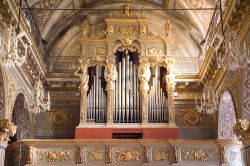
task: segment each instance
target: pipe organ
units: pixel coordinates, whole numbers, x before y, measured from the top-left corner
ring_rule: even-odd
[[[173,42],[171,35],[171,26],[168,21],[163,29],[167,35],[160,37],[150,32],[148,25],[149,20],[143,16],[133,15],[136,13],[129,11],[132,9],[126,5],[122,7],[123,11],[118,12],[118,14],[105,19],[105,29],[99,31],[103,32],[103,36],[99,37],[95,36],[91,36],[90,29],[87,20],[83,24],[81,45],[82,43],[81,71],[89,71],[82,74],[77,74],[81,79],[80,87],[81,97],[81,116],[79,128],[83,128],[95,125],[103,125],[107,127],[116,127],[124,124],[123,128],[129,126],[139,126],[149,128],[156,126],[175,126],[174,97],[174,85],[173,68],[174,60],[170,53],[170,47]],[[88,86],[84,84],[88,81]]]
[[[87,98],[87,122],[94,123],[105,123],[106,121],[106,96],[104,83],[102,77],[103,79],[103,67],[92,67],[94,68],[90,68],[90,73],[91,79],[88,93]]]
[[[117,123],[140,123],[141,121],[141,116],[139,92],[139,87],[138,89],[139,82],[137,74],[137,63],[139,63],[132,59],[136,58],[130,55],[132,54],[122,54],[120,55],[122,56],[117,58],[116,68],[118,69],[118,78],[115,83],[115,92],[114,99],[115,103],[114,116],[114,122]]]

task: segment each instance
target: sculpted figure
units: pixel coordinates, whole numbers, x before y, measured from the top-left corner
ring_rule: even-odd
[[[41,81],[39,77],[35,82],[34,88],[35,94],[35,100],[37,104],[41,104],[41,100],[42,102],[44,98],[44,95],[43,86]]]
[[[112,158],[111,147],[109,147],[107,148],[106,157],[106,163],[111,163],[112,162]]]
[[[84,36],[88,35],[89,31],[89,26],[87,21],[86,19],[82,25],[82,32],[83,36]]]
[[[87,91],[88,89],[89,76],[88,73],[88,59],[87,61],[83,60],[80,60],[81,65],[78,69],[74,74],[75,76],[79,76],[81,81],[80,84],[79,88],[81,92],[82,91]]]
[[[149,163],[149,151],[147,146],[144,146],[143,149],[143,153],[144,163]]]
[[[221,147],[221,163],[227,163],[228,161],[228,155],[225,149],[225,147]]]
[[[31,164],[32,163],[33,153],[33,148],[32,147],[28,147],[27,161],[27,164]]]
[[[170,20],[168,20],[164,27],[165,29],[165,33],[167,38],[170,34],[171,32],[171,25],[169,21]]]
[[[142,61],[138,68],[138,75],[140,82],[140,90],[143,91],[148,91],[149,89],[148,81],[150,80],[151,75],[150,66],[146,61]]]
[[[77,153],[78,151],[78,155],[77,162],[79,163],[83,163],[83,149],[80,147],[79,146]]]
[[[147,27],[145,25],[141,25],[140,28],[141,35],[142,34],[146,34],[147,32]]]
[[[104,77],[107,83],[106,87],[106,91],[111,90],[113,90],[115,87],[114,82],[117,78],[117,71],[115,65],[115,60],[113,59],[109,60],[106,61],[107,65],[105,67],[104,73]]]

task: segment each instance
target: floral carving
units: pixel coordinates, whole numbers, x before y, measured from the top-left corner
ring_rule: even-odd
[[[213,151],[213,152],[206,150],[204,151],[200,149],[198,150],[184,151],[183,149],[182,153],[184,154],[184,158],[187,159],[193,160],[196,161],[206,161],[210,158],[214,156],[217,152],[218,151]]]
[[[73,156],[71,156],[69,151],[63,150],[56,150],[52,151],[39,151],[36,153],[42,157],[42,159],[49,161],[48,162],[66,161],[67,161],[73,158],[71,157]]]
[[[154,154],[154,160],[157,161],[165,160],[169,160],[169,150],[168,149],[160,148],[162,149],[157,149]]]
[[[104,152],[95,150],[96,151],[87,151],[88,155],[88,157],[89,159],[94,161],[103,160],[104,158]]]

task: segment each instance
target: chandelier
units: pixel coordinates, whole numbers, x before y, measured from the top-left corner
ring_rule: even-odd
[[[19,46],[18,47],[19,39],[19,35],[17,35],[15,30],[13,26],[10,25],[10,27],[6,28],[7,29],[7,33],[5,38],[4,35],[1,35],[0,38],[0,62],[4,65],[8,67],[10,67],[16,65],[21,66],[26,62],[27,50],[27,43],[25,46],[24,50],[21,50]],[[7,27],[7,25],[5,26]]]
[[[217,96],[215,92],[215,91],[212,86],[207,83],[205,85],[204,83],[203,93],[203,97],[200,101],[200,104],[198,104],[197,100],[195,97],[196,107],[198,112],[201,113],[207,114],[211,115],[215,113],[218,109],[219,104]]]
[[[248,48],[247,50],[245,43],[242,45],[244,45],[244,49],[242,50],[239,43],[238,45],[236,42],[240,40],[238,40],[237,33],[235,29],[231,30],[232,31],[229,30],[225,31],[224,36],[224,40],[221,50],[218,51],[218,53],[216,53],[216,57],[217,63],[219,68],[223,67],[224,68],[233,71],[235,71],[240,68],[244,67],[247,62],[247,65],[250,61],[250,52]]]
[[[34,88],[35,100],[34,102],[35,112],[39,113],[43,111],[50,110],[50,96],[48,91],[48,94],[47,100],[46,104],[44,100],[45,99],[44,94],[45,94],[44,92],[44,88],[42,83],[40,79],[38,78],[35,82]]]

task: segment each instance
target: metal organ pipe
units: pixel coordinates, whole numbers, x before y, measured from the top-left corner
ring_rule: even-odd
[[[166,123],[167,121],[167,100],[161,87],[160,80],[160,68],[155,66],[154,75],[152,78],[152,85],[150,86],[149,97],[148,111],[149,117],[148,121],[151,123]]]
[[[97,67],[96,68],[96,74],[94,77],[93,85],[90,86],[90,89],[87,96],[87,122],[94,123],[104,123],[105,121],[106,103],[106,96],[104,90],[104,89],[101,84],[102,82],[101,71],[104,69]]]

